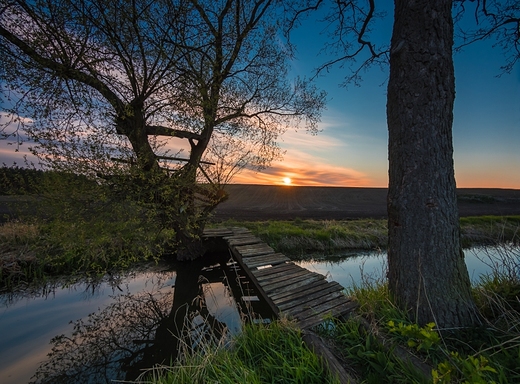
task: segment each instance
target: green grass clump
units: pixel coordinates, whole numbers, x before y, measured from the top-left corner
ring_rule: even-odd
[[[291,221],[236,222],[230,221],[219,223],[219,226],[242,226],[247,228],[278,251],[293,255],[299,255],[309,252],[318,252],[331,253],[341,250],[353,250],[386,248],[387,236],[386,221],[363,219],[347,221],[323,220],[298,220]]]
[[[319,358],[305,346],[301,338],[301,331],[291,322],[280,320],[268,325],[245,325],[242,333],[235,337],[228,349],[217,347],[205,354],[189,353],[176,365],[153,370],[148,378],[158,384],[176,383],[185,384],[200,383],[298,383],[304,384],[311,383],[338,383],[335,379],[329,376]]]

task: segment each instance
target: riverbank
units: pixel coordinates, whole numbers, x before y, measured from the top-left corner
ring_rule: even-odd
[[[347,250],[386,250],[387,240],[387,221],[383,219],[324,220],[307,220],[298,219],[294,220],[247,221],[229,220],[216,224],[212,226],[244,226],[279,252],[289,255],[302,257],[306,254],[320,252],[326,254]],[[520,242],[520,215],[514,216],[486,216],[464,217],[460,219],[461,229],[461,242],[463,247],[467,248],[478,245],[493,245],[508,242]]]
[[[0,225],[0,286],[4,289],[9,289],[20,283],[26,285],[50,275],[60,274],[75,275],[91,274],[101,275],[112,269],[126,268],[138,262],[162,258],[160,239],[151,227],[148,232],[137,222],[129,221],[122,223],[112,221],[102,221],[96,224],[89,222],[76,222],[72,223],[57,221],[50,223],[29,220],[24,222],[16,221]],[[385,250],[387,242],[387,224],[385,219],[328,220],[306,220],[299,219],[290,221],[243,221],[229,220],[225,222],[213,223],[208,226],[244,226],[276,250],[294,258],[301,259],[319,253],[326,255],[341,251],[364,250]],[[498,244],[506,242],[520,242],[520,216],[482,216],[461,218],[462,247]]]

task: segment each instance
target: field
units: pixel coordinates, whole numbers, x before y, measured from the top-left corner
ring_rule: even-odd
[[[225,187],[231,197],[216,209],[215,220],[223,220],[232,218],[238,220],[268,220],[272,219],[289,220],[298,218],[303,219],[327,219],[342,220],[354,218],[386,218],[386,188],[308,187],[252,185],[241,185],[236,184]],[[457,190],[460,216],[499,215],[520,215],[520,190],[510,189],[496,189],[472,188]]]

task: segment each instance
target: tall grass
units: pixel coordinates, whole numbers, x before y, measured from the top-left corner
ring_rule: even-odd
[[[225,348],[222,344],[213,346],[210,350],[205,349],[204,353],[186,352],[178,364],[154,368],[141,377],[142,382],[191,384],[196,383],[294,383],[308,384],[317,383],[338,383],[335,379],[329,376],[319,358],[304,345],[301,338],[301,331],[291,322],[283,319],[267,325],[257,324],[245,325],[242,332],[233,339],[230,346]]]
[[[30,223],[8,222],[0,226],[0,287],[10,288],[22,281],[27,281],[43,277],[43,269],[34,246],[38,241],[40,234],[40,230],[39,226]]]
[[[23,196],[11,196],[3,201],[17,217],[0,226],[0,234],[3,238],[0,248],[0,287],[12,288],[16,284],[26,284],[36,279],[49,275],[63,274],[70,275],[101,275],[111,270],[126,268],[138,262],[158,258],[174,248],[175,233],[172,229],[166,228],[157,220],[157,212],[141,206],[132,199],[123,195],[116,195],[110,187],[80,176],[59,172],[45,172],[5,168],[0,171],[0,176],[11,183],[1,193],[20,194],[30,194]],[[30,228],[32,236],[23,240],[19,237]],[[16,231],[10,230],[15,225]]]
[[[291,221],[277,221],[243,222],[229,221],[219,224],[219,226],[243,226],[247,228],[278,251],[293,255],[301,255],[308,252],[319,252],[332,253],[340,250],[351,249],[375,249],[386,248],[387,238],[386,222],[382,220],[375,220],[363,219],[347,221],[323,220],[298,220]]]
[[[290,221],[240,221],[228,220],[211,226],[242,226],[247,228],[278,251],[283,252],[291,256],[301,256],[307,253],[318,252],[329,254],[344,250],[385,250],[387,246],[387,221],[379,219],[331,220],[305,220],[298,219]],[[499,244],[512,241],[518,243],[520,239],[520,216],[482,216],[478,217],[465,217],[460,219],[461,227],[461,240],[464,247],[479,245]]]

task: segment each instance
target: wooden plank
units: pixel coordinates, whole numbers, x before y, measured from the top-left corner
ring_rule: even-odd
[[[344,294],[342,291],[337,289],[338,288],[329,284],[323,287],[325,288],[310,295],[300,296],[296,298],[292,298],[291,300],[286,300],[282,302],[276,302],[276,304],[281,311],[287,311],[295,307],[304,307],[308,305],[313,305],[315,300],[323,300],[330,295],[335,297],[339,297]]]
[[[318,308],[331,306],[330,307],[336,306],[335,301],[337,299],[339,303],[342,300],[349,301],[342,292],[337,291],[335,292],[331,292],[324,296],[310,300],[297,306],[287,309],[286,312],[295,317],[300,313],[304,313],[305,311],[310,310],[314,311]]]
[[[306,285],[299,287],[298,290],[288,290],[282,291],[275,293],[271,293],[270,297],[274,300],[279,301],[288,297],[294,296],[300,293],[307,294],[311,294],[316,289],[324,288],[322,287],[327,285],[327,281],[323,279],[321,280],[317,280]]]
[[[258,256],[271,255],[273,254],[273,252],[266,249],[267,250],[256,250],[249,253],[243,254],[242,253],[242,257],[246,259]]]
[[[328,287],[331,284],[324,280],[317,280],[317,281],[307,285],[296,291],[286,291],[279,294],[273,295],[271,296],[275,302],[280,304],[313,294]]]
[[[271,255],[263,255],[259,257],[248,257],[244,258],[244,262],[250,269],[261,268],[271,266],[275,266],[286,263],[291,261],[290,259],[283,257]]]
[[[356,307],[357,303],[354,302],[343,297],[344,298],[338,298],[325,302],[321,304],[292,315],[293,317],[297,319],[299,323],[304,323],[318,321],[319,324],[318,318],[323,318],[329,316],[329,315],[336,316],[349,311]]]
[[[239,246],[241,245],[235,246],[234,247],[240,252],[245,250],[246,251],[249,249],[260,248],[265,247],[269,247],[266,243],[262,242],[258,243],[249,245],[245,245]]]
[[[313,272],[297,267],[295,264],[292,269],[286,271],[273,274],[261,277],[257,277],[257,279],[260,283],[265,285],[269,285],[273,282],[281,280],[288,280],[294,277],[311,274]]]
[[[253,236],[251,233],[238,234],[232,233],[232,234],[228,236],[224,236],[223,239],[226,241],[232,240],[236,240],[246,238]]]
[[[347,302],[336,307],[330,309],[324,312],[310,317],[303,320],[298,320],[298,325],[303,329],[310,328],[319,324],[323,322],[324,318],[330,316],[335,317],[346,316],[352,312],[357,306],[357,303],[353,301]]]
[[[298,289],[302,289],[306,285],[323,279],[323,276],[317,274],[313,274],[302,280],[298,280],[286,285],[278,285],[275,287],[264,288],[265,292],[270,295],[276,294],[281,292],[285,292]]]
[[[268,280],[259,280],[259,282],[267,288],[270,288],[278,286],[283,286],[285,281],[288,284],[294,280],[306,279],[312,276],[314,273],[304,270],[293,269],[284,273],[273,275],[268,276],[264,277]]]
[[[257,278],[274,273],[287,270],[292,269],[292,268],[294,264],[292,263],[285,263],[287,264],[283,264],[260,270],[256,270],[252,271],[253,275]],[[272,256],[276,255],[278,254],[274,254]]]
[[[273,266],[286,263],[291,260],[290,259],[272,255],[265,255],[270,257],[263,257],[263,255],[261,259],[253,258],[247,258],[244,262],[250,269],[257,268],[262,266],[271,265]]]
[[[247,257],[252,255],[264,253],[263,254],[275,253],[273,249],[265,244],[261,244],[260,246],[255,246],[247,247],[249,246],[239,247],[234,247],[243,257]]]
[[[247,258],[264,255],[269,255],[274,254],[274,251],[272,249],[264,248],[263,249],[259,248],[260,249],[254,249],[247,252],[245,252],[241,253],[241,254],[243,258]]]
[[[262,240],[257,237],[253,236],[248,236],[243,238],[235,239],[231,239],[227,241],[230,246],[240,246],[258,244],[262,243]]]
[[[236,236],[245,235],[251,235],[251,231],[249,229],[237,227],[234,227],[230,229],[232,230],[234,235]]]
[[[272,254],[268,254],[256,256],[247,256],[246,258],[248,262],[262,261],[279,260],[290,262],[290,259],[284,255],[280,253],[270,253]]]
[[[268,250],[272,253],[274,253],[274,251],[271,247],[264,243],[260,243],[256,244],[240,246],[234,246],[235,249],[243,255],[252,252],[259,250]]]

